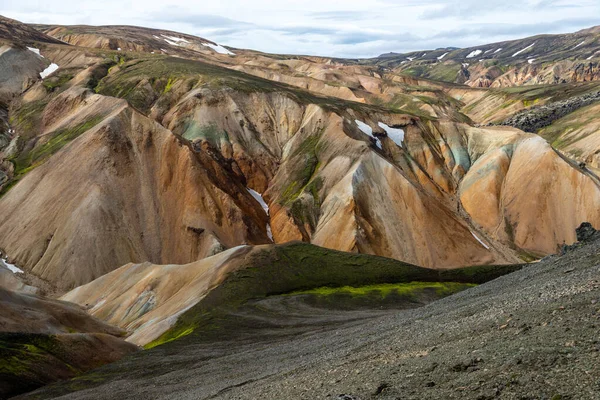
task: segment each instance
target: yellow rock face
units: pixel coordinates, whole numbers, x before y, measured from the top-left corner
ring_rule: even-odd
[[[86,285],[79,287],[64,295],[61,299],[79,304],[87,309],[90,314],[109,323],[127,330],[130,334],[126,341],[139,345],[144,345],[154,340],[172,326],[180,315],[205,297],[207,293],[222,282],[225,277],[239,265],[238,258],[242,257],[251,250],[251,246],[240,246],[211,257],[185,265],[155,265],[147,262],[140,264],[128,264]]]
[[[66,146],[54,157],[32,171],[0,200],[0,214],[5,215],[0,224],[4,231],[2,248],[18,264],[64,290],[90,281],[122,265],[124,261],[189,262],[242,243],[266,243],[266,216],[241,184],[229,181],[223,167],[206,157],[199,157],[167,130],[155,122],[128,108],[122,103],[123,107],[118,108],[97,125]],[[62,124],[59,120],[48,118],[48,126]],[[214,185],[221,180],[220,189]],[[94,109],[98,112],[99,102]]]

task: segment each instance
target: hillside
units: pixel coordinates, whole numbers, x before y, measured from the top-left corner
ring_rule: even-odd
[[[540,35],[522,39],[495,43],[461,49],[450,48],[400,54],[392,53],[383,55],[368,62],[414,76],[464,84],[474,87],[505,87],[525,85],[586,82],[600,79],[600,68],[597,60],[600,56],[600,34],[597,27],[569,34],[551,35]]]

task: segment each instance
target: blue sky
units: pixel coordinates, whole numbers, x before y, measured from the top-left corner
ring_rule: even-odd
[[[369,57],[392,51],[403,52],[452,46],[465,47],[545,33],[566,33],[600,24],[600,1],[596,0],[376,0],[305,0],[301,1],[271,0],[218,0],[213,2],[177,0],[147,0],[86,2],[81,0],[61,0],[43,3],[36,0],[21,0],[0,3],[0,14],[23,22],[96,25],[123,24],[169,29],[196,35],[227,45],[276,53],[303,54],[349,57]]]

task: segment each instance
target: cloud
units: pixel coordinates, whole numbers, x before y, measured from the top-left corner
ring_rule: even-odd
[[[0,14],[27,22],[41,23],[109,25],[126,24],[173,30],[196,35],[233,47],[254,49],[271,53],[304,54],[355,58],[373,56],[389,52],[406,52],[453,46],[466,47],[520,38],[543,33],[572,32],[598,24],[600,20],[600,2],[596,0],[451,0],[304,0],[300,2],[293,0],[222,0],[210,2],[200,2],[189,0],[104,0],[100,3],[77,0],[62,0],[60,9],[53,2],[41,3],[37,0],[0,1]]]
[[[507,23],[495,24],[475,24],[459,29],[443,31],[436,34],[431,37],[433,39],[441,39],[450,41],[454,39],[479,38],[484,41],[479,44],[490,43],[486,38],[497,38],[506,37],[519,38],[536,35],[542,33],[568,32],[573,31],[582,26],[590,26],[599,21],[594,18],[575,18],[573,19],[566,19],[549,22],[543,22],[532,24],[511,24]]]
[[[254,24],[225,17],[219,15],[191,13],[181,8],[177,7],[166,10],[162,10],[159,12],[155,12],[144,15],[142,19],[149,21],[159,21],[167,23],[180,23],[191,24],[196,26],[205,28],[244,27],[249,27],[254,26]]]
[[[307,16],[317,20],[321,20],[342,21],[354,20],[354,21],[368,18],[373,13],[365,11],[347,11],[340,10],[336,11],[332,11],[314,12],[306,14]]]
[[[536,12],[560,8],[580,8],[584,6],[585,0],[578,3],[573,1],[555,0],[524,0],[519,2],[508,0],[488,0],[483,3],[479,0],[451,0],[434,4],[431,8],[422,13],[420,17],[425,20],[434,19],[440,19],[452,17],[458,17],[462,19],[474,19],[482,15],[487,15],[510,9],[512,3],[521,13]]]

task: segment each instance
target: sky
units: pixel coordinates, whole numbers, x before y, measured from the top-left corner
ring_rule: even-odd
[[[600,0],[303,0],[299,1],[285,0],[222,0],[208,1],[186,0],[105,0],[92,2],[83,0],[60,0],[41,2],[37,0],[9,1],[0,3],[0,15],[31,23],[107,25],[133,25],[173,30],[203,37],[224,45],[273,53],[302,54],[355,58],[376,56],[388,52],[404,52],[433,49],[441,47],[466,47],[529,36],[542,33],[568,33],[600,24]]]

